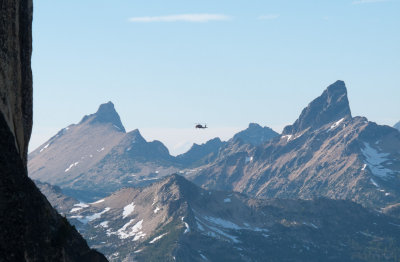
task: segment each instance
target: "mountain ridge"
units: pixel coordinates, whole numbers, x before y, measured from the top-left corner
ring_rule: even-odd
[[[317,98],[312,101],[302,112],[297,120],[293,124],[286,127],[281,135],[257,147],[233,147],[223,156],[213,163],[189,174],[188,178],[198,184],[210,189],[232,190],[245,193],[253,197],[270,198],[298,198],[307,199],[317,196],[322,196],[335,199],[350,199],[369,207],[379,209],[400,202],[400,193],[398,189],[400,184],[400,136],[396,130],[387,126],[380,126],[362,117],[351,117],[351,115],[344,83],[340,81],[330,86]],[[337,114],[332,114],[332,108],[341,108]],[[322,117],[312,117],[322,113]]]
[[[92,203],[77,203],[66,215],[85,236],[89,241],[90,245],[106,254],[110,261],[263,261],[291,261],[295,259],[299,261],[368,261],[368,254],[378,259],[391,259],[395,257],[400,238],[396,231],[399,220],[365,209],[360,205],[349,201],[318,198],[311,200],[276,199],[270,200],[250,198],[238,192],[210,191],[201,188],[179,175],[174,174],[140,188],[124,188],[105,198]]]

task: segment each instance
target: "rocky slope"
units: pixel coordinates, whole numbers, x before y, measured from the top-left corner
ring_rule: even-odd
[[[347,199],[355,201],[369,207],[380,209],[400,203],[400,133],[393,128],[386,126],[380,126],[362,117],[352,117],[348,101],[346,88],[344,82],[338,81],[327,88],[320,97],[311,102],[303,111],[294,124],[286,127],[281,135],[257,147],[240,146],[232,147],[214,162],[188,175],[192,181],[207,188],[239,191],[253,196],[265,198],[297,198],[308,199],[319,196],[335,199]]]
[[[60,187],[52,185],[48,183],[44,183],[36,180],[34,182],[43,195],[45,195],[48,200],[50,203],[60,214],[66,216],[64,215],[70,211],[68,210],[71,210],[75,204],[79,204],[79,201],[72,197],[65,195],[62,191]]]
[[[216,158],[220,149],[227,143],[222,141],[218,138],[214,138],[205,143],[200,145],[194,144],[187,152],[176,157],[176,161],[182,165],[182,166],[188,168],[201,166],[213,162]]]
[[[26,168],[27,151],[32,125],[32,100],[31,47],[32,1],[10,1],[6,0],[1,2],[0,17],[0,115],[0,220],[0,261],[107,261],[100,253],[90,249],[85,241],[71,225],[53,209],[49,203],[28,177]]]
[[[400,122],[397,122],[393,127],[400,131]]]
[[[141,188],[126,188],[93,203],[77,203],[67,212],[67,216],[86,238],[91,246],[106,254],[110,261],[395,261],[400,254],[400,220],[370,211],[353,202],[326,199],[304,200],[260,200],[249,198],[239,193],[206,190],[199,188],[179,175],[173,175],[151,185]]]

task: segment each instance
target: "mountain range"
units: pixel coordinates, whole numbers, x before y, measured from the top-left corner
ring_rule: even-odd
[[[321,96],[312,101],[301,113],[299,118],[291,125],[285,127],[282,134],[256,147],[238,147],[223,151],[221,155],[212,163],[190,174],[188,178],[197,184],[209,189],[233,190],[260,198],[294,198],[309,199],[322,196],[334,199],[347,199],[378,210],[385,208],[398,208],[400,201],[400,131],[388,126],[381,126],[369,121],[364,117],[352,117],[347,96],[347,92],[344,82],[338,81],[326,89]]]
[[[286,126],[281,135],[266,127],[253,123],[227,141],[215,138],[201,145],[194,144],[188,152],[175,157],[170,155],[167,148],[159,141],[147,142],[137,129],[126,133],[112,102],[102,104],[96,113],[86,116],[78,123],[66,127],[29,155],[28,170],[31,177],[56,209],[66,216],[87,240],[90,246],[104,253],[110,261],[330,261],[395,261],[399,258],[400,198],[400,132],[396,128],[379,125],[359,116],[352,116],[347,95],[347,89],[343,81],[337,81],[325,89],[322,94],[307,105],[293,124]]]
[[[88,241],[91,247],[101,251],[111,261],[340,261],[395,261],[400,253],[400,220],[382,215],[349,201],[318,198],[311,200],[299,200],[279,199],[265,200],[250,198],[243,194],[234,192],[207,190],[200,188],[179,175],[170,175],[153,184],[138,188],[124,188],[107,197],[92,203],[69,202],[69,206],[59,206],[60,195],[57,189],[51,194],[48,185],[42,184],[38,186],[47,188],[47,197],[78,229]]]
[[[115,110],[113,103],[109,102],[101,105],[96,113],[86,116],[77,124],[73,124],[64,128],[38,148],[29,154],[28,168],[30,177],[36,180],[60,186],[67,194],[86,201],[91,201],[105,196],[125,186],[143,186],[164,176],[177,172],[191,172],[191,169],[211,163],[215,161],[221,148],[234,143],[241,143],[260,144],[278,135],[277,133],[266,127],[262,127],[256,124],[250,124],[247,129],[239,133],[227,142],[223,142],[218,138],[213,139],[201,145],[195,144],[187,152],[176,157],[170,155],[168,149],[159,141],[147,142],[137,129],[126,133],[125,129],[121,122],[118,114]]]

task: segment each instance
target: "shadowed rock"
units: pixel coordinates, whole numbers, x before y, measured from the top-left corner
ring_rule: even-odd
[[[28,177],[26,166],[28,144],[32,127],[32,100],[31,45],[32,1],[28,0],[24,1],[4,0],[0,5],[0,99],[0,223],[0,261],[106,261],[104,256],[88,247],[87,243],[71,225],[53,209],[47,200]]]

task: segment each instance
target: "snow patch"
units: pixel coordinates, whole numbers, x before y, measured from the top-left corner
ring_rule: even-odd
[[[343,118],[342,118],[336,122],[332,125],[331,124],[330,130],[334,129],[340,125],[340,123],[345,119]]]
[[[286,136],[282,136],[282,138],[287,138],[287,142],[289,142],[292,137],[292,135],[284,135]]]
[[[375,187],[379,188],[379,186],[372,177],[370,180],[370,181]]]
[[[70,171],[71,167],[72,169],[73,167],[78,165],[79,163],[80,162],[76,162],[72,164],[66,169],[65,168],[65,172],[66,172]]]
[[[41,152],[45,149],[47,149],[49,147],[50,143],[46,145],[39,151]]]
[[[160,209],[157,205],[156,210],[155,208],[153,212],[156,214]]]
[[[189,232],[190,232],[190,228],[187,222],[184,221],[184,217],[181,218],[181,219],[185,226],[186,227],[184,233],[185,234]]]
[[[80,203],[74,204],[74,208],[72,208],[69,212],[71,213],[76,212],[83,209],[84,208],[90,207],[89,206],[89,205],[85,203],[81,202]]]
[[[155,243],[157,241],[169,233],[165,233],[161,235],[156,237],[149,242],[151,244]]]
[[[364,171],[367,166],[367,164],[364,164],[361,170],[362,171]]]
[[[384,167],[382,164],[386,161],[388,161],[387,157],[390,154],[386,153],[382,153],[371,147],[368,143],[364,143],[364,149],[361,149],[362,153],[363,154],[365,158],[369,168],[373,174],[374,175],[383,179],[387,179],[390,175],[394,173],[393,171],[389,169]]]
[[[81,202],[77,204],[74,204],[74,206],[85,208],[90,206],[89,205],[85,203]]]
[[[303,222],[304,225],[310,226],[314,228],[314,229],[318,229],[318,228],[315,224],[306,222]]]
[[[225,198],[224,201],[224,203],[230,203],[231,201],[231,199],[229,198]]]
[[[121,239],[125,239],[130,237],[134,237],[132,241],[136,241],[145,236],[147,235],[141,231],[142,227],[143,219],[138,222],[129,229],[131,230],[127,230],[134,222],[136,220],[132,219],[121,228],[115,232],[112,232],[109,228],[107,231],[107,236],[114,235],[119,235],[117,236]]]
[[[109,221],[105,221],[99,224],[99,225],[104,228],[108,228],[108,225]]]
[[[122,214],[123,216],[123,218],[125,218],[131,214],[134,210],[135,206],[133,201],[132,203],[127,205],[128,206],[125,206]]]
[[[245,162],[246,163],[248,163],[252,161],[253,159],[253,157],[246,157]]]
[[[101,199],[95,202],[91,203],[91,205],[101,203],[105,201],[105,199]]]
[[[80,215],[75,215],[70,217],[71,218],[80,219],[84,217]]]
[[[92,214],[94,215],[86,216],[86,217],[82,219],[77,219],[82,223],[87,224],[87,223],[97,219],[101,218],[101,215],[109,211],[110,209],[110,207],[106,207],[104,210],[98,213]]]
[[[74,208],[73,208],[68,212],[73,213],[79,211],[83,209],[82,207],[76,207]]]
[[[206,221],[223,228],[228,229],[230,229],[239,230],[243,228],[230,221],[219,218],[207,216],[205,216],[203,217]]]
[[[199,254],[203,260],[208,261],[207,257],[206,257],[201,253],[199,253]]]

